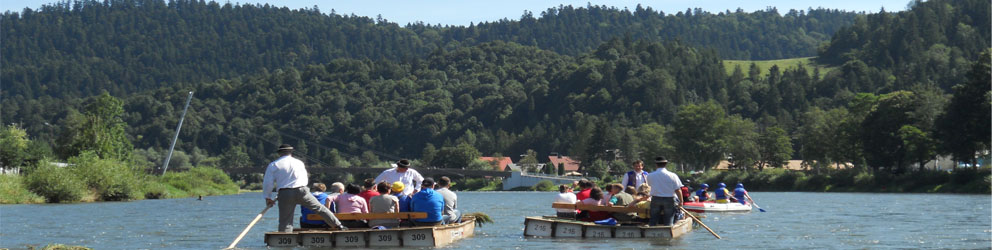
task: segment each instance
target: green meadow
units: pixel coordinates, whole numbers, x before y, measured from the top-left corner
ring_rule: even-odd
[[[826,65],[818,64],[815,60],[816,57],[803,57],[801,58],[795,58],[772,60],[723,60],[723,64],[726,72],[729,75],[733,73],[735,67],[740,66],[745,75],[746,75],[751,64],[754,63],[759,67],[762,77],[766,77],[769,73],[768,69],[777,64],[781,71],[788,69],[795,68],[802,64],[807,70],[812,77],[813,73],[813,66],[819,68],[821,78],[828,72],[836,68],[837,67],[827,67]]]

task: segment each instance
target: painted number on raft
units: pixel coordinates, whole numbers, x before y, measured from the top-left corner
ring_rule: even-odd
[[[564,234],[566,234],[573,235],[577,233],[576,230],[576,228],[569,227],[565,227],[564,229],[563,227]]]
[[[290,244],[292,243],[292,239],[290,238],[278,238],[278,244],[282,245],[286,244]]]
[[[412,234],[411,236],[412,240],[426,240],[426,235],[422,233],[418,234]]]
[[[623,237],[634,237],[634,232],[628,231],[626,231],[622,233]]]
[[[605,237],[605,233],[602,231],[597,231],[599,232],[594,232],[594,236],[597,237]]]
[[[379,235],[378,238],[379,241],[391,241],[392,239],[392,235]]]
[[[325,242],[325,239],[322,237],[314,237],[312,238],[311,239],[311,244],[320,244]]]
[[[359,237],[357,236],[345,236],[345,242],[350,243],[358,242],[359,241]]]
[[[536,226],[535,224],[533,229],[536,231],[548,231],[548,226],[544,224],[537,224]]]

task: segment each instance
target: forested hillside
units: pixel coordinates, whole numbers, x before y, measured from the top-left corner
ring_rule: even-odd
[[[67,83],[73,74],[50,73],[67,82],[42,77],[46,65],[64,65],[66,70],[77,66],[75,59],[112,60],[56,50],[29,47],[19,55],[48,54],[35,61],[8,60],[4,52],[4,80],[3,120],[19,123],[30,135],[55,144],[63,127],[79,126],[73,118],[85,99],[72,96],[107,90],[123,100],[127,133],[143,156],[168,145],[187,91],[197,92],[178,144],[182,151],[205,155],[223,155],[223,165],[256,166],[271,158],[273,144],[292,143],[313,163],[341,166],[367,166],[402,157],[420,159],[423,165],[465,167],[468,163],[454,161],[480,155],[559,152],[579,158],[594,175],[602,176],[615,156],[604,153],[620,149],[619,159],[638,159],[663,154],[691,169],[708,169],[729,155],[738,166],[776,167],[789,159],[808,159],[812,169],[825,169],[830,163],[852,163],[860,167],[902,172],[939,154],[952,154],[960,161],[974,161],[974,153],[989,148],[989,44],[988,0],[920,2],[907,12],[867,15],[843,32],[864,28],[893,30],[911,23],[939,26],[938,30],[972,30],[981,40],[955,32],[937,33],[932,43],[915,36],[894,36],[878,40],[857,38],[840,50],[844,35],[839,34],[820,50],[822,60],[839,63],[829,74],[805,67],[739,67],[726,74],[719,48],[687,39],[663,41],[633,35],[607,38],[588,51],[576,52],[528,45],[503,41],[480,42],[468,36],[465,42],[432,43],[414,39],[436,32],[432,41],[444,41],[445,32],[481,30],[506,24],[485,24],[473,27],[405,28],[355,17],[330,16],[262,7],[224,7],[214,4],[187,3],[158,6],[133,4],[116,12],[127,18],[128,8],[151,8],[174,18],[189,5],[223,13],[209,16],[234,28],[241,20],[266,20],[256,16],[234,18],[237,8],[276,13],[289,17],[306,13],[316,20],[363,23],[376,31],[360,29],[372,39],[387,39],[378,47],[365,47],[350,35],[344,43],[359,50],[339,49],[334,41],[306,56],[291,41],[295,28],[286,29],[284,34],[248,29],[230,33],[232,43],[256,41],[239,36],[261,34],[274,44],[256,45],[247,56],[229,51],[231,44],[217,43],[202,45],[217,50],[177,51],[161,61],[164,75],[188,80],[162,81],[109,78],[87,90],[76,89],[89,83]],[[865,52],[881,40],[895,44],[921,43],[944,55],[904,56],[890,64],[873,62]],[[152,55],[169,49],[137,49],[147,43],[170,43],[164,39],[149,39],[132,46],[108,46],[106,50]],[[663,20],[756,16],[744,13],[712,15],[694,13],[690,16],[665,16]],[[83,19],[75,8],[55,8],[25,15],[65,15]],[[553,17],[570,16],[574,13],[625,13],[609,9],[573,10],[563,7]],[[46,44],[49,38],[31,40],[19,34],[4,44]],[[985,9],[985,21],[968,13],[943,10]],[[7,13],[3,22],[5,42],[12,21],[20,18]],[[915,13],[937,13],[930,19],[900,18]],[[107,73],[107,67],[84,68],[91,76]],[[73,33],[100,42],[114,39],[86,33]],[[938,70],[908,72],[902,67],[933,67]],[[573,32],[547,30],[542,35],[557,37]],[[143,63],[137,60],[116,69],[124,72]],[[869,26],[873,19],[891,19],[888,25]],[[301,56],[291,64],[282,64],[288,53]],[[230,63],[219,63],[209,53],[223,54]],[[63,87],[54,98],[44,95],[55,86]],[[50,35],[19,28],[15,29],[41,37]],[[120,6],[96,4],[95,9],[114,9]],[[21,86],[33,89],[15,95]],[[172,75],[171,69],[192,75]],[[585,26],[590,19],[574,19]],[[744,31],[718,30],[730,34]],[[214,21],[198,21],[203,26]]]
[[[500,21],[468,26],[441,26],[418,23],[403,27],[385,20],[335,13],[323,14],[317,9],[293,10],[275,7],[198,1],[126,0],[101,1],[85,0],[48,5],[38,10],[25,9],[22,13],[6,13],[0,16],[0,51],[3,68],[0,77],[7,87],[2,89],[3,96],[21,101],[43,96],[64,97],[80,97],[98,94],[105,90],[115,95],[179,84],[194,84],[242,75],[328,62],[338,58],[407,60],[427,56],[430,52],[441,49],[448,50],[494,41],[510,41],[572,56],[584,54],[610,39],[625,36],[653,41],[680,40],[698,47],[714,48],[725,57],[741,59],[774,59],[814,55],[817,44],[827,40],[835,30],[852,23],[856,14],[832,10],[791,11],[783,15],[772,9],[752,13],[734,12],[709,13],[698,10],[674,13],[666,13],[640,8],[633,11],[595,6],[580,7],[564,6],[548,9],[538,18],[527,12],[519,21]]]

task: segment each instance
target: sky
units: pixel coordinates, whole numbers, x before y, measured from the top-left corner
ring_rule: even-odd
[[[469,0],[326,0],[319,1],[309,0],[284,0],[280,1],[266,0],[222,0],[218,3],[246,4],[265,3],[272,5],[288,7],[292,9],[311,8],[316,5],[323,13],[328,13],[333,9],[339,14],[353,14],[372,17],[380,15],[387,20],[402,25],[412,22],[421,21],[428,24],[461,25],[504,19],[517,20],[527,10],[532,11],[537,18],[543,10],[561,5],[584,6],[588,4],[614,6],[621,9],[626,7],[632,10],[639,4],[671,14],[691,8],[699,8],[709,12],[735,11],[738,7],[748,12],[765,9],[770,6],[776,7],[782,15],[793,9],[802,10],[821,7],[825,8],[875,13],[884,7],[887,12],[903,11],[911,0],[843,0],[821,1],[771,0],[692,0],[594,1],[590,0],[578,1],[505,0],[493,1]],[[0,0],[1,11],[19,12],[25,8],[37,9],[44,4],[58,2],[54,0]]]

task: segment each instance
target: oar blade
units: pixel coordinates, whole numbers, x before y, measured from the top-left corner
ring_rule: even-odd
[[[766,210],[761,208],[758,208],[760,212],[766,212]]]

